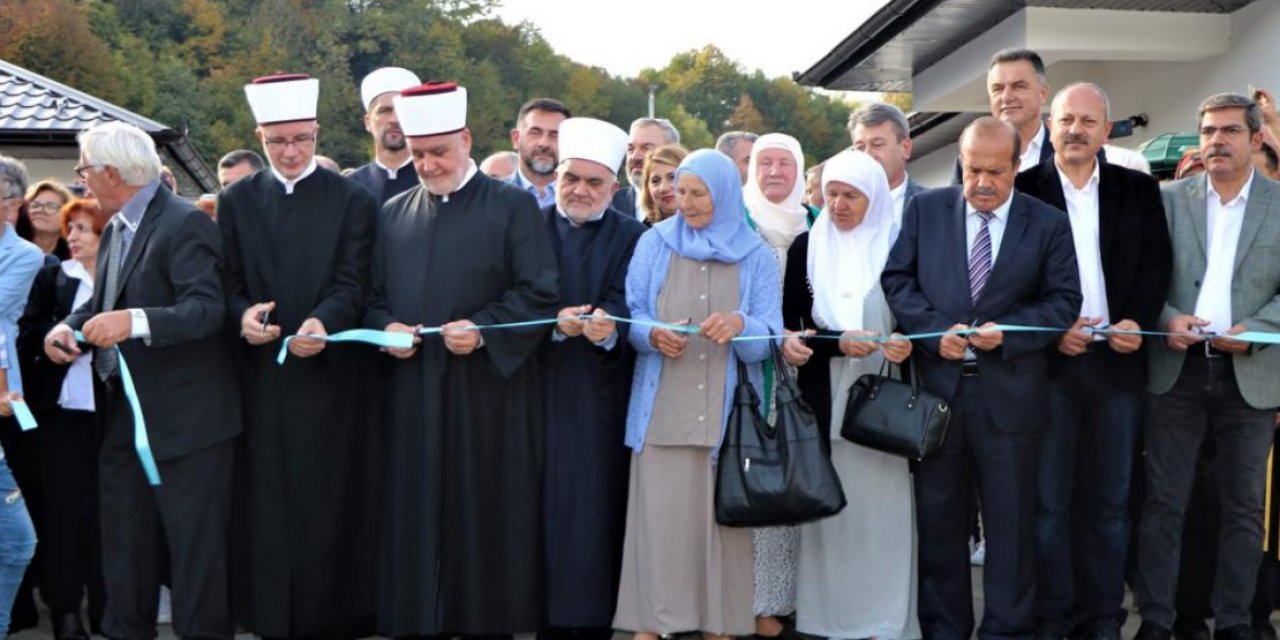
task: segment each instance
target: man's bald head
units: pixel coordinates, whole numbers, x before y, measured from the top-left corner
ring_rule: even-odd
[[[964,196],[967,202],[979,211],[993,211],[999,208],[1011,195],[1020,160],[1021,142],[1019,133],[1012,125],[993,117],[981,117],[966,127],[960,139],[960,150]]]
[[[984,116],[975,120],[965,128],[960,138],[959,144],[962,156],[966,145],[979,144],[987,146],[1003,142],[1008,145],[1010,156],[1015,168],[1020,163],[1021,149],[1021,136],[1013,125],[992,116]]]

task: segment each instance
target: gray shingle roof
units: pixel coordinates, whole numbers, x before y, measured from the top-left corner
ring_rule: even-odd
[[[89,95],[41,75],[0,59],[0,130],[11,131],[78,132],[97,122],[117,120],[132,124],[152,134],[171,132],[169,127]]]

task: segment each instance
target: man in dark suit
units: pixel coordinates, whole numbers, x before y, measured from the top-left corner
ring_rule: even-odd
[[[232,438],[241,431],[239,395],[221,333],[225,304],[220,280],[221,244],[216,224],[198,208],[159,186],[159,161],[152,139],[138,128],[118,122],[95,126],[80,135],[81,158],[77,169],[106,212],[118,212],[103,233],[96,272],[102,276],[93,298],[48,333],[44,352],[57,363],[68,363],[80,352],[71,331],[79,329],[94,347],[95,395],[101,442],[99,465],[103,557],[108,601],[102,629],[107,637],[149,640],[155,637],[157,598],[164,567],[170,567],[175,633],[188,638],[231,638],[232,629],[227,606],[226,536],[231,495]],[[121,372],[125,361],[132,375],[162,485],[149,486],[136,448],[135,423],[123,390]]]
[[[1261,556],[1268,456],[1273,444],[1275,407],[1280,406],[1280,350],[1231,338],[1244,331],[1280,332],[1280,261],[1276,261],[1276,247],[1280,245],[1280,185],[1254,171],[1250,158],[1263,142],[1263,119],[1257,104],[1243,95],[1219,94],[1204,100],[1199,111],[1200,144],[1207,172],[1162,186],[1175,265],[1157,327],[1174,335],[1151,342],[1148,390],[1151,394],[1146,421],[1146,491],[1140,528],[1137,597],[1142,603],[1143,624],[1135,638],[1165,640],[1171,636],[1184,525],[1202,442],[1211,437],[1217,451],[1213,463],[1220,517],[1212,600],[1216,639],[1254,639],[1250,612]]]
[[[912,358],[924,386],[948,400],[952,414],[947,437],[938,456],[921,462],[915,476],[919,535],[919,617],[925,638],[964,640],[974,628],[968,546],[974,473],[979,484],[987,546],[984,580],[985,611],[979,633],[980,638],[1030,638],[1034,631],[1034,547],[1036,430],[1047,400],[1047,348],[1060,334],[1052,332],[1001,332],[997,324],[1068,328],[1078,317],[1081,295],[1070,226],[1065,213],[1013,190],[1020,145],[1016,129],[996,119],[984,116],[967,127],[960,142],[965,185],[921,192],[907,206],[902,230],[882,274],[882,285],[895,318],[907,333],[946,332],[945,336],[919,341]],[[965,337],[957,332],[971,327],[980,330]]]
[[[638,118],[630,125],[630,136],[627,148],[626,165],[629,184],[618,190],[614,195],[611,202],[613,208],[625,214],[634,216],[643,221],[644,214],[638,205],[640,194],[645,187],[642,183],[644,164],[648,153],[661,146],[680,143],[680,133],[669,120],[662,118]]]
[[[908,176],[905,166],[911,157],[913,142],[910,136],[910,126],[906,115],[896,106],[886,103],[871,103],[850,114],[848,126],[854,148],[871,156],[885,169],[894,203],[895,223],[900,226],[906,203],[915,195],[926,189]]]
[[[1040,111],[1048,101],[1050,94],[1044,62],[1037,52],[1028,49],[1010,48],[996,52],[991,58],[986,83],[991,115],[1015,127],[1019,132],[1021,143],[1016,171],[1027,171],[1054,157],[1054,148]],[[953,184],[962,184],[962,170],[958,158],[953,177]]]
[[[1067,86],[1054,99],[1049,126],[1056,155],[1033,170],[1018,174],[1016,189],[1069,213],[1083,298],[1080,316],[1051,353],[1049,405],[1040,439],[1036,533],[1037,567],[1036,613],[1039,638],[1062,640],[1075,623],[1084,629],[1086,639],[1118,640],[1130,527],[1128,497],[1141,421],[1146,362],[1141,335],[1092,333],[1092,329],[1149,330],[1156,326],[1167,289],[1171,267],[1171,247],[1157,181],[1146,174],[1098,161],[1097,154],[1109,135],[1109,100],[1100,87],[1084,83]]]

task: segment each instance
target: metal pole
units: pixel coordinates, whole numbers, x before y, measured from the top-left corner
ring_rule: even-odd
[[[648,117],[652,119],[655,117],[655,93],[658,86],[654,84],[649,85],[648,104]]]

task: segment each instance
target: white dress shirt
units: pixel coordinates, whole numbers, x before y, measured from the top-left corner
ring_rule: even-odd
[[[1083,299],[1080,317],[1101,318],[1100,326],[1106,326],[1111,322],[1100,249],[1099,194],[1100,172],[1098,161],[1094,160],[1093,173],[1080,190],[1076,188],[1066,174],[1058,167],[1059,174],[1071,226]],[[1095,340],[1105,339],[1103,335],[1097,334]]]
[[[68,410],[95,411],[95,406],[92,380],[93,374],[92,366],[93,350],[86,348],[71,364],[63,381],[58,400],[58,406]],[[78,260],[66,260],[61,263],[61,269],[66,276],[80,282],[73,299],[72,309],[78,308],[90,300],[94,290],[93,278]]]
[[[1044,142],[1047,137],[1047,130],[1041,120],[1038,131],[1032,138],[1025,151],[1021,154],[1019,168],[1019,172],[1026,171],[1039,165],[1041,161],[1041,152]]]
[[[901,229],[903,215],[905,204],[906,191],[909,180],[909,176],[905,175],[902,181],[896,188],[891,189],[890,193],[893,201],[895,225]]]
[[[1207,177],[1207,215],[1206,226],[1207,264],[1194,312],[1196,317],[1210,322],[1204,330],[1222,334],[1233,326],[1231,293],[1235,260],[1248,198],[1254,176],[1252,169],[1249,177],[1236,197],[1224,204],[1213,186],[1212,180]]]

